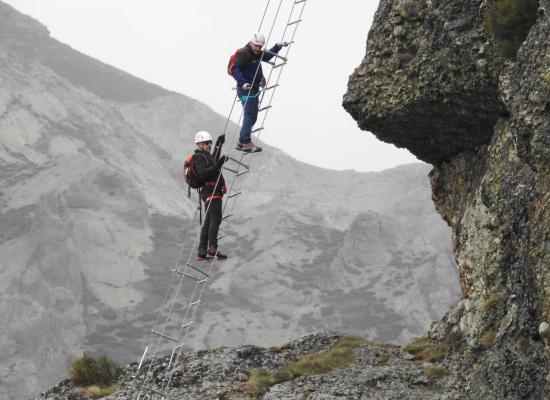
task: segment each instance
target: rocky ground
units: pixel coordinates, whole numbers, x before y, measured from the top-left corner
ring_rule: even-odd
[[[355,348],[355,364],[328,373],[312,376],[303,376],[273,386],[263,393],[255,394],[248,383],[250,372],[260,369],[275,371],[281,368],[288,362],[302,356],[328,350],[342,338],[340,334],[324,333],[310,336],[291,342],[280,347],[266,348],[247,346],[232,348],[223,347],[216,350],[185,354],[174,370],[172,382],[165,393],[168,399],[183,398],[197,400],[251,400],[255,399],[276,400],[306,400],[366,399],[377,400],[402,399],[464,399],[462,376],[449,365],[418,361],[411,355],[398,346],[373,343],[366,343]],[[135,363],[127,366],[118,383],[119,389],[105,400],[127,400],[135,398],[136,394],[132,388],[133,375],[137,367]],[[89,400],[79,395],[71,381],[67,380],[41,395],[40,400]],[[160,358],[152,369],[152,375],[158,378],[158,383],[162,382],[168,358]],[[143,398],[160,399],[158,395],[149,393]],[[160,390],[162,385],[153,384],[153,389]]]

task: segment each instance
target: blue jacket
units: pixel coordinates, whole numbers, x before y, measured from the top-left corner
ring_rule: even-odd
[[[250,83],[254,89],[258,89],[263,78],[264,77],[260,60],[266,62],[270,60],[275,56],[266,52],[256,55],[253,52],[249,44],[238,51],[232,70],[232,74],[236,81],[239,88],[243,86],[246,83]],[[282,46],[274,45],[269,51],[272,53],[277,53],[281,50]],[[254,80],[254,75],[257,78]],[[258,70],[256,75],[257,68]]]

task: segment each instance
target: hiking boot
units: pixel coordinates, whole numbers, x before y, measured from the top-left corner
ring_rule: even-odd
[[[207,251],[202,249],[200,249],[197,256],[197,261],[203,261],[212,259],[214,257],[209,256]]]
[[[238,143],[236,149],[247,153],[252,153],[261,152],[262,150],[262,148],[252,143],[248,143],[244,144]]]
[[[227,255],[221,253],[218,248],[212,248],[208,250],[206,254],[210,259],[214,258],[217,260],[225,260],[227,259]]]

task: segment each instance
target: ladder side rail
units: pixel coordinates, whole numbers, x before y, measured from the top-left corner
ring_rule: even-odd
[[[235,175],[232,181],[231,188],[227,193],[231,193],[235,183],[238,177],[239,176]],[[293,0],[293,4],[289,16],[289,21],[292,17],[296,4]],[[228,201],[227,200],[222,208],[222,215],[227,215],[225,212],[227,208]],[[210,262],[209,275],[216,261],[216,257]],[[192,319],[194,320],[195,315],[198,310],[198,307],[194,307]],[[167,387],[170,383],[174,372],[171,372],[167,383]],[[201,293],[198,297],[201,298],[206,286],[205,284],[201,289]],[[184,342],[189,332],[188,328],[183,337]],[[283,34],[283,38],[287,31],[288,27],[288,21],[287,23]],[[278,80],[279,81],[284,65],[279,71]],[[242,153],[240,162],[242,163],[245,155],[246,154]],[[236,202],[237,198],[236,197],[232,208],[234,209]],[[275,19],[274,23],[270,32],[270,36],[273,29],[276,19]],[[279,13],[282,1],[280,1],[278,11]],[[270,99],[270,104],[273,99],[273,93]],[[264,116],[264,123],[266,119],[267,111]],[[236,136],[236,132],[237,128],[236,128],[234,133],[233,138]],[[244,112],[244,105],[243,107],[243,111],[241,114],[241,119]],[[256,75],[259,71],[259,67],[256,71]],[[301,15],[303,11],[303,6],[300,14]],[[273,67],[270,73],[270,77],[273,70]],[[295,28],[293,38],[295,34],[296,30]],[[249,169],[251,164],[249,163]],[[294,25],[297,27],[298,24]],[[243,179],[241,182],[245,181]],[[254,153],[251,154],[254,156]],[[261,101],[259,105],[260,107]],[[190,255],[192,255],[192,251]],[[263,129],[263,122],[262,127]],[[272,91],[275,92],[275,90]],[[250,96],[250,90],[249,93]],[[242,182],[241,185],[242,188]],[[288,54],[288,49],[287,52]],[[263,101],[263,96],[262,99]]]
[[[174,271],[173,271],[171,279],[167,288],[162,302],[159,311],[157,318],[153,326],[152,331],[157,330],[162,317],[162,311],[165,307],[167,305],[171,290],[176,280],[176,275]],[[150,344],[154,341],[154,335],[149,331],[144,357],[147,352]],[[143,359],[135,373],[133,385],[134,387],[137,379],[142,366],[147,365],[147,360],[144,365]],[[191,224],[193,226],[197,220],[198,210],[195,211]],[[183,255],[183,248],[181,248],[178,255],[178,261]],[[187,235],[186,241],[188,241],[190,236],[190,231]],[[153,357],[151,364],[152,365],[156,357]],[[148,367],[148,372],[150,369]]]
[[[288,23],[293,16],[296,4],[303,4],[300,10],[298,19],[301,19],[306,5],[306,1],[303,2],[299,3],[294,2],[291,10],[289,16],[288,21],[283,32],[281,41],[283,42],[286,36],[289,27]],[[269,99],[268,106],[270,106],[274,98],[279,82],[281,78],[284,66],[278,70],[277,78],[275,84],[276,87],[271,91],[271,95]],[[294,24],[293,27],[294,27],[285,56],[287,58],[294,40],[299,24]],[[248,162],[249,167],[251,167],[256,153],[252,153]],[[269,111],[268,109],[264,114],[261,126],[265,124]],[[241,181],[237,191],[243,191],[243,186],[245,182],[246,178]],[[235,200],[232,207],[230,208],[229,212],[234,212],[236,205],[237,200]],[[261,134],[256,136],[256,142],[258,142],[260,138]],[[270,77],[274,70],[273,67],[270,72]],[[262,102],[263,102],[265,97],[262,97]],[[242,157],[246,156],[243,153]]]
[[[147,380],[150,373],[156,361],[158,352],[164,336],[174,308],[177,302],[173,300],[169,308],[169,313],[164,322],[162,331],[158,332],[161,334],[156,341],[156,346],[155,344],[153,355],[148,363],[149,365],[144,375],[144,379],[142,383],[143,387],[147,384]],[[179,280],[174,298],[174,299],[178,298],[185,275],[182,275]],[[193,292],[189,301],[191,301],[195,295],[198,284],[196,281]],[[184,318],[187,318],[188,310],[187,310]],[[179,338],[176,338],[177,342],[179,343]],[[186,273],[187,266],[183,273]],[[154,335],[152,332],[150,335]]]
[[[279,5],[268,36],[268,41],[271,36],[273,32],[274,27],[277,21],[278,17],[283,1],[284,0],[280,0]],[[195,240],[188,257],[186,265],[190,262],[195,249],[197,246],[198,240],[200,236],[200,232],[195,236]],[[175,303],[175,300],[170,307],[168,316],[164,325],[165,329],[173,312],[173,308]],[[153,353],[153,360],[156,356],[161,342],[162,337],[159,337],[159,340],[157,340],[157,344]],[[255,72],[254,81],[260,69],[260,68],[261,62]],[[216,185],[218,184],[221,177],[221,171],[217,178]],[[239,121],[241,120],[244,114],[244,106],[239,119]],[[209,211],[210,204],[206,208],[205,214]],[[177,291],[178,295],[181,287],[181,281]],[[197,307],[193,311],[193,315],[195,314]],[[247,94],[250,95],[252,87]],[[234,108],[235,100],[233,103],[232,109]],[[149,371],[153,364],[153,363],[150,364]],[[265,51],[265,49],[262,53],[262,57]],[[232,135],[233,137],[236,135]],[[202,230],[202,224],[201,227]]]
[[[192,316],[191,319],[194,320],[195,315],[198,309],[199,300],[194,308],[193,306]],[[181,327],[186,326],[186,331],[184,335],[184,338],[188,334],[191,324],[185,325],[185,322],[186,318],[185,316],[184,323]],[[203,285],[200,289],[199,295],[199,299],[202,297],[202,293],[203,293],[206,286],[207,285]],[[292,9],[291,14],[294,9],[295,5],[299,3],[305,3],[305,0],[303,1],[299,1],[297,2],[293,0],[293,5]],[[209,272],[210,271],[211,271],[216,260],[215,261],[215,257],[210,264]],[[183,275],[180,280],[180,284],[178,285],[178,289],[177,291],[178,295],[181,288],[181,283],[183,280]],[[281,74],[282,70],[284,67],[284,65],[282,65],[279,71],[280,71],[277,81],[280,79]],[[267,114],[267,112],[266,112],[263,120],[262,127],[259,131],[263,130],[263,125],[265,122]],[[270,37],[273,30],[277,17],[276,17],[271,29],[270,33]],[[274,89],[272,95],[270,99],[270,104],[272,101],[274,96],[275,88]],[[169,314],[171,315],[175,301],[170,308],[170,310]],[[229,113],[232,113],[232,111],[236,102],[236,99],[234,99],[231,112]],[[297,28],[298,23],[302,21],[298,17],[299,21],[293,25]],[[194,249],[193,247],[190,252],[190,256],[191,257],[193,253]],[[281,3],[282,5],[282,0],[279,4],[278,12],[280,11]],[[240,116],[239,121],[242,119],[242,115],[244,112],[244,108],[243,106],[243,111],[241,114],[241,118]],[[288,22],[286,26],[285,24],[285,34],[289,24],[288,26]],[[186,317],[190,307],[188,305],[186,313]],[[233,181],[232,186],[236,180],[237,176],[236,175]],[[224,128],[224,134],[228,124],[228,122],[226,122],[226,128]],[[272,73],[274,68],[273,67],[270,73],[270,78]],[[267,7],[265,12],[264,10],[264,18],[267,11]],[[241,161],[244,157],[244,154],[241,155]],[[155,357],[158,350],[158,346],[155,352]],[[196,291],[196,287],[199,285],[195,285],[195,287],[194,294]],[[294,31],[293,38],[296,32],[296,28]],[[265,95],[264,94],[266,93],[262,94],[262,100]],[[181,330],[180,328],[180,333],[178,333],[178,336],[180,336]],[[256,75],[257,75],[259,68],[256,71]],[[269,107],[265,110],[268,111],[270,107],[268,106]],[[218,177],[218,181],[221,175],[221,173]],[[170,373],[170,381],[171,379],[172,373],[171,375]],[[181,349],[182,346],[177,346]],[[287,51],[287,55],[289,53],[288,52],[289,48]],[[302,8],[302,13],[303,11],[303,6]],[[234,137],[236,135],[233,135],[233,139]],[[259,138],[260,134],[259,136],[258,134],[258,140]],[[166,326],[168,324],[165,324],[165,328]],[[234,208],[236,201],[233,207]],[[249,94],[250,96],[250,92],[249,90]],[[226,205],[227,207],[227,203],[226,201]],[[254,156],[254,154],[251,155]],[[284,33],[283,36],[284,38]],[[242,182],[241,185],[242,187]]]

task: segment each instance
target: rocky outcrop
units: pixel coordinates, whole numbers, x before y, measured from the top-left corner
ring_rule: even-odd
[[[354,350],[355,363],[344,368],[337,369],[329,373],[304,376],[275,385],[259,393],[255,393],[249,382],[249,375],[260,369],[275,371],[282,369],[287,363],[301,357],[327,351],[342,339],[342,335],[331,333],[321,333],[291,342],[279,347],[265,348],[246,346],[235,348],[222,347],[215,350],[183,354],[179,364],[172,371],[171,384],[164,393],[169,398],[184,398],[192,400],[252,400],[261,398],[267,400],[299,400],[303,399],[316,400],[358,399],[383,400],[391,399],[458,400],[462,399],[460,375],[455,371],[437,367],[431,363],[418,363],[408,354],[396,346],[366,342]],[[139,391],[132,387],[137,364],[131,364],[126,367],[118,383],[118,390],[105,400],[127,400],[135,398]],[[40,400],[89,400],[82,396],[68,379],[41,395]],[[151,389],[159,391],[163,390],[162,378],[166,377],[168,358],[162,358],[155,361],[150,373],[153,378]],[[150,391],[142,391],[143,396],[161,397]]]
[[[485,31],[483,22],[491,2],[481,1],[382,0],[367,45],[367,54],[361,65],[350,78],[349,90],[344,99],[344,106],[364,129],[368,129],[381,139],[407,148],[420,158],[435,165],[431,175],[434,202],[441,215],[453,229],[454,253],[459,266],[463,300],[442,320],[432,327],[430,338],[452,345],[447,358],[462,368],[468,383],[466,394],[470,399],[548,399],[549,369],[547,323],[550,318],[549,252],[550,222],[550,115],[548,111],[550,102],[550,42],[547,35],[550,30],[550,1],[540,0],[537,19],[520,49],[515,61],[508,61],[500,56],[493,36]]]
[[[381,1],[369,37],[366,57],[350,78],[348,91],[344,98],[344,106],[358,122],[360,127],[374,133],[379,139],[408,149],[420,159],[433,164],[449,160],[462,151],[475,149],[490,142],[495,121],[507,111],[498,98],[498,75],[500,65],[494,49],[483,30],[483,14],[479,9],[484,5],[482,0],[466,1],[450,1],[398,0],[392,1]]]

